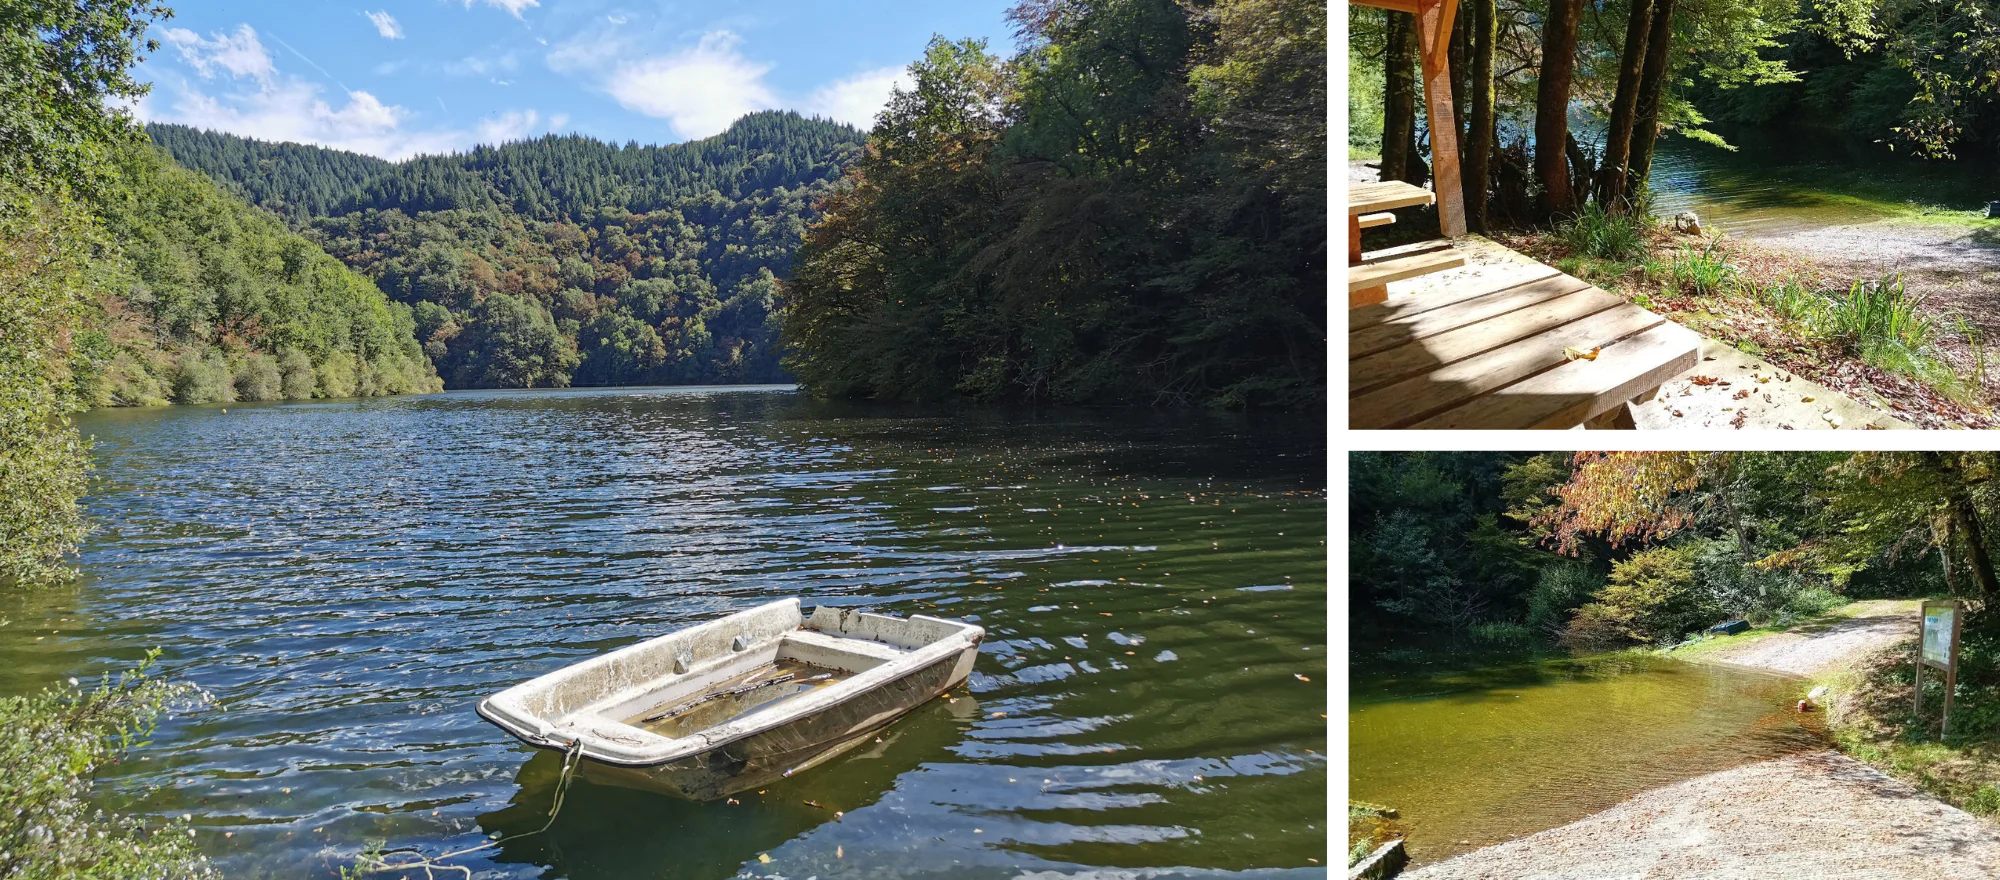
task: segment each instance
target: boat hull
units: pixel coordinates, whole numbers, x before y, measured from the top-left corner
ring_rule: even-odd
[[[827,761],[863,743],[892,722],[964,681],[969,675],[976,649],[943,659],[809,715],[692,756],[656,765],[620,765],[584,757],[578,772],[593,782],[621,787],[664,792],[695,800],[712,800],[766,785]]]

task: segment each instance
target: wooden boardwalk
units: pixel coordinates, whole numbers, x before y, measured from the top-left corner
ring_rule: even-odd
[[[1452,244],[1467,259],[1464,266],[1393,284],[1386,302],[1349,309],[1349,426],[1358,429],[1402,428],[1505,429],[1633,426],[1628,403],[1650,399],[1661,384],[1696,366],[1702,341],[1697,334],[1627,301],[1480,237],[1465,237]]]

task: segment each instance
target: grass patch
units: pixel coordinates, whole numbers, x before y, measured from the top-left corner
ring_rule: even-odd
[[[1952,736],[1941,738],[1937,730],[1938,708],[1942,703],[1941,679],[1926,674],[1925,715],[1921,719],[1912,712],[1914,671],[1913,646],[1906,642],[1868,655],[1851,667],[1802,686],[1807,688],[1824,683],[1834,694],[1827,713],[1829,735],[1842,751],[1969,812],[1987,816],[2000,815],[2000,713],[2000,688],[1962,679],[1954,699]],[[1966,654],[1983,655],[1985,648],[1969,637],[1961,657],[1961,672],[1967,664]]]
[[[1723,237],[1692,241],[1649,221],[1641,221],[1643,249],[1616,259],[1599,255],[1624,250],[1603,227],[1612,219],[1588,210],[1552,230],[1518,237],[1502,236],[1503,242],[1566,272],[1786,370],[1928,427],[1990,426],[1993,422],[1982,335],[1959,315],[1935,309],[1894,275],[1871,279],[1838,278],[1812,264]]]
[[[1348,827],[1350,846],[1346,862],[1350,867],[1365,858],[1377,848],[1391,840],[1403,836],[1396,823],[1400,815],[1392,808],[1360,801],[1350,801],[1348,809]]]

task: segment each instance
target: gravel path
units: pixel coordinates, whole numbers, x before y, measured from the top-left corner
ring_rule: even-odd
[[[1914,638],[1917,626],[1918,603],[1905,600],[1881,600],[1861,603],[1848,617],[1770,635],[1707,655],[1703,659],[1763,668],[1795,675],[1806,676],[1901,640]]]
[[[2000,831],[1982,820],[1936,800],[1857,761],[1830,751],[1764,762],[1692,779],[1653,791],[1575,823],[1460,856],[1404,874],[1406,880],[1588,880],[1694,878],[1709,880],[1765,880],[1769,878],[1848,878],[1866,880],[1986,880],[2000,876]]]

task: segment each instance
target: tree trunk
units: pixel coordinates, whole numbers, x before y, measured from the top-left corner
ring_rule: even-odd
[[[1474,14],[1469,37],[1470,71],[1468,89],[1470,93],[1470,125],[1466,141],[1463,182],[1469,228],[1475,231],[1487,231],[1487,198],[1490,181],[1490,161],[1496,137],[1494,60],[1497,37],[1497,0],[1472,0]]]
[[[1543,189],[1542,213],[1550,218],[1573,211],[1573,195],[1567,154],[1569,99],[1574,71],[1582,0],[1551,0],[1543,27],[1542,53],[1536,112],[1536,167]]]
[[[1608,121],[1605,145],[1597,187],[1597,200],[1608,208],[1621,209],[1625,206],[1625,177],[1627,173],[1640,83],[1647,55],[1646,50],[1653,10],[1653,0],[1631,0],[1632,6],[1619,67],[1619,77]]]
[[[1449,63],[1451,79],[1452,104],[1457,124],[1457,142],[1460,146],[1462,168],[1467,114],[1467,91],[1469,83],[1469,66],[1467,62],[1471,25],[1470,16],[1464,15],[1461,0],[1444,0],[1462,6],[1454,17],[1449,49]]]
[[[1977,512],[1968,495],[1961,491],[1953,491],[1951,499],[1951,513],[1955,530],[1964,536],[1967,549],[1968,564],[1979,591],[1978,599],[1987,600],[2000,595],[2000,579],[1997,579],[1984,543],[1981,525]]]
[[[1658,118],[1669,70],[1675,0],[1656,0],[1647,41],[1646,61],[1641,75],[1624,197],[1628,203],[1637,199],[1644,188],[1648,177],[1658,128]]]
[[[1415,126],[1417,105],[1417,81],[1415,70],[1417,45],[1413,16],[1390,11],[1388,19],[1385,65],[1385,116],[1382,149],[1381,176],[1383,180],[1403,180],[1420,186],[1428,179],[1428,171],[1418,152]]]

